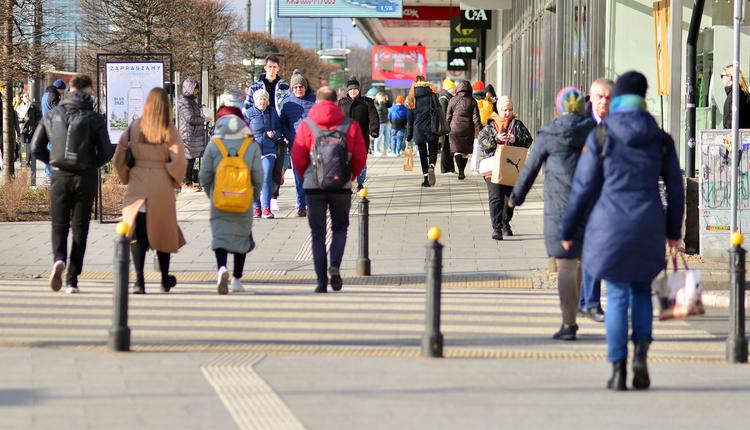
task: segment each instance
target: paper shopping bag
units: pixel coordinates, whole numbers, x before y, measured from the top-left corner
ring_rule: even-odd
[[[494,155],[491,183],[500,184],[508,186],[514,186],[519,176],[525,162],[528,151],[528,148],[503,145],[499,145]]]
[[[413,169],[413,153],[410,145],[407,145],[404,151],[403,158],[403,167],[404,171],[412,171]]]

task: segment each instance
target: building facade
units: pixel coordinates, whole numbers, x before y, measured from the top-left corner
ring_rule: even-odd
[[[317,50],[333,48],[333,36],[334,30],[333,25],[333,18],[280,18],[276,17],[273,26],[273,36],[277,38],[282,38],[291,40],[306,49],[313,49]]]

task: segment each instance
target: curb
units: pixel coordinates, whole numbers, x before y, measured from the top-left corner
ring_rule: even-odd
[[[714,308],[730,308],[730,295],[728,291],[711,291],[702,293],[702,298],[704,306]],[[745,301],[745,308],[750,308],[750,296],[746,290]]]

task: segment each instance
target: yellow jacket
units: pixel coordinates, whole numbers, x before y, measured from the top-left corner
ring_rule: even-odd
[[[493,112],[493,107],[492,102],[486,99],[477,100],[480,115],[480,119],[482,126],[486,125],[488,120],[491,116]]]

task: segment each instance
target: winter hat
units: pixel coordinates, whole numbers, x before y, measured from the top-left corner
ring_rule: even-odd
[[[228,90],[221,94],[219,98],[219,107],[223,106],[234,107],[242,107],[244,100],[244,96],[240,91],[234,90]]]
[[[347,91],[354,89],[360,89],[360,84],[356,77],[352,77],[347,81],[346,85]]]
[[[253,101],[257,104],[260,98],[265,98],[270,101],[270,96],[268,92],[263,88],[256,90],[253,94]]]
[[[473,92],[474,91],[480,91],[485,89],[485,85],[483,81],[479,80],[476,80],[472,85]]]
[[[57,79],[54,83],[53,85],[56,89],[61,90],[62,90],[66,89],[66,85],[64,81],[61,79]]]
[[[404,102],[404,97],[401,95],[400,95],[396,97],[395,102],[397,104],[403,104]]]
[[[189,76],[183,81],[182,88],[184,96],[185,95],[192,95],[192,94],[197,86],[198,86],[198,82],[193,78]]]
[[[308,82],[307,81],[304,77],[299,70],[295,69],[290,80],[290,87],[294,88],[292,87],[299,85],[303,85],[301,86],[306,87],[308,86]]]
[[[562,89],[558,92],[556,99],[556,108],[558,113],[578,114],[582,114],[584,109],[584,98],[580,90],[574,87],[570,86]]]
[[[648,86],[646,77],[642,74],[636,71],[629,71],[620,76],[616,81],[612,93],[613,98],[627,94],[637,95],[645,98]]]
[[[453,80],[447,78],[443,80],[442,84],[442,88],[446,90],[447,91],[455,89],[456,86]]]

